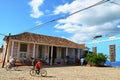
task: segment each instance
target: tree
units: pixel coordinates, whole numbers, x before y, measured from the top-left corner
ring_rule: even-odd
[[[105,63],[107,59],[107,55],[105,55],[102,53],[97,53],[99,54],[93,53],[89,54],[88,53],[85,59],[86,62],[88,62],[86,63],[91,65],[94,66],[100,66],[105,64],[103,63]]]

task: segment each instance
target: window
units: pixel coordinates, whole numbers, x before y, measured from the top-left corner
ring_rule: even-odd
[[[20,50],[19,57],[22,58],[26,58],[27,56],[27,44],[23,43],[21,43],[20,46]]]
[[[26,53],[20,53],[20,58],[26,58],[26,56],[27,58]]]
[[[27,44],[25,44],[21,43],[20,46],[20,52],[27,52]]]

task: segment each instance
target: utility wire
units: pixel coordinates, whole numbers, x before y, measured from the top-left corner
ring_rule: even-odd
[[[0,33],[1,36],[7,36],[7,35]],[[0,44],[0,48],[3,42],[1,39]]]
[[[85,8],[77,11],[67,16],[68,17],[80,12],[88,9],[99,5],[109,1],[111,0],[103,0],[98,2],[97,3]]]
[[[110,1],[110,3],[115,4],[119,6],[120,6],[120,3],[115,3],[117,2]]]
[[[0,35],[4,36],[8,36],[7,35],[0,33]]]
[[[48,24],[52,22],[57,21],[61,19],[64,19],[75,14],[88,9],[102,4],[111,0],[103,0],[101,1],[100,1],[92,5],[85,8],[79,10],[70,14],[66,16],[58,17],[60,18],[53,19],[40,25],[38,25],[30,29],[29,30],[30,31],[34,30],[40,27]],[[27,31],[28,31],[28,30],[27,30]]]

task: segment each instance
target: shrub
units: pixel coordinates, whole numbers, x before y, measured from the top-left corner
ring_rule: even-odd
[[[105,61],[106,63],[107,57],[107,56],[101,53],[95,54],[97,53],[90,53],[92,54],[87,54],[87,55],[85,59],[85,60],[87,63],[88,64],[95,66],[99,66],[104,65]]]

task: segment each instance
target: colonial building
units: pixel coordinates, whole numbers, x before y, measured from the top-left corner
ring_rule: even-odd
[[[51,65],[56,64],[64,64],[65,62],[65,57],[68,56],[70,58],[71,62],[71,63],[75,63],[76,58],[77,59],[80,59],[80,57],[82,54],[83,50],[85,47],[85,45],[83,44],[78,44],[64,38],[55,37],[51,36],[42,35],[33,33],[26,32],[19,34],[15,35],[11,35],[8,40],[8,36],[7,35],[4,39],[5,42],[7,42],[8,42],[8,46],[7,51],[6,61],[9,60],[10,57],[14,57],[18,59],[22,62],[24,62],[30,59],[30,57],[32,57],[36,59],[40,59],[45,60],[47,59],[49,64]],[[3,48],[4,48],[4,55],[5,53],[6,43],[5,44]]]

